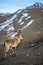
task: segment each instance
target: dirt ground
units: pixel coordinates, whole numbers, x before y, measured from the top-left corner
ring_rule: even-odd
[[[33,41],[32,43],[26,42],[21,42],[21,43],[18,47],[17,49],[16,56],[11,56],[10,53],[12,51],[9,52],[6,59],[4,59],[4,45],[2,45],[4,44],[0,45],[0,65],[43,65],[43,39],[38,41]]]

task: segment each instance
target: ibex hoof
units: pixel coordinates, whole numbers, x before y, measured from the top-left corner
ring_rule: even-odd
[[[13,54],[12,57],[16,57],[16,54]]]

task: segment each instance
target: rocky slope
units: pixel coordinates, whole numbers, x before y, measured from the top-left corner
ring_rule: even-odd
[[[25,8],[25,9],[20,9],[14,13],[9,15],[6,15],[6,17],[4,16],[2,17],[2,19],[0,19],[0,21],[1,23],[0,23],[0,40],[7,38],[7,37],[14,37],[15,36],[15,34],[17,34],[17,32],[16,33],[13,30],[15,30],[15,29],[18,30],[18,29],[21,29],[22,30],[22,34],[23,34],[24,38],[25,41],[33,41],[33,40],[37,40],[41,38],[43,38],[43,4],[40,3],[36,3],[31,6],[29,8]],[[7,19],[4,19],[4,18],[7,18]],[[3,19],[5,20],[3,21]],[[36,7],[35,6],[36,6]],[[32,8],[31,8],[32,7]],[[34,7],[34,8],[33,7]],[[4,17],[4,18],[3,17]],[[2,21],[2,22],[1,21]],[[12,32],[11,32],[12,31]]]

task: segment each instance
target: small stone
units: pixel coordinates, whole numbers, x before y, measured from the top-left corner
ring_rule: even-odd
[[[28,54],[25,56],[30,56]]]
[[[11,52],[10,55],[12,55]]]

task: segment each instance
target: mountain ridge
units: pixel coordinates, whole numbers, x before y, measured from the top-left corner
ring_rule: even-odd
[[[22,31],[22,35],[23,33],[24,38],[26,41],[38,39],[43,37],[43,8],[29,9],[25,9],[27,8],[23,9],[20,9],[8,17],[7,20],[3,21],[5,22],[0,23],[0,33],[1,35],[2,33],[2,37],[0,34],[0,39],[1,38],[5,37],[3,38],[8,37],[14,37],[17,32],[15,33],[13,30],[17,29],[15,30],[21,29]],[[14,32],[11,32],[12,31]]]
[[[39,2],[34,3],[33,5],[25,7],[27,8],[25,9],[37,8],[43,8],[43,4]]]

